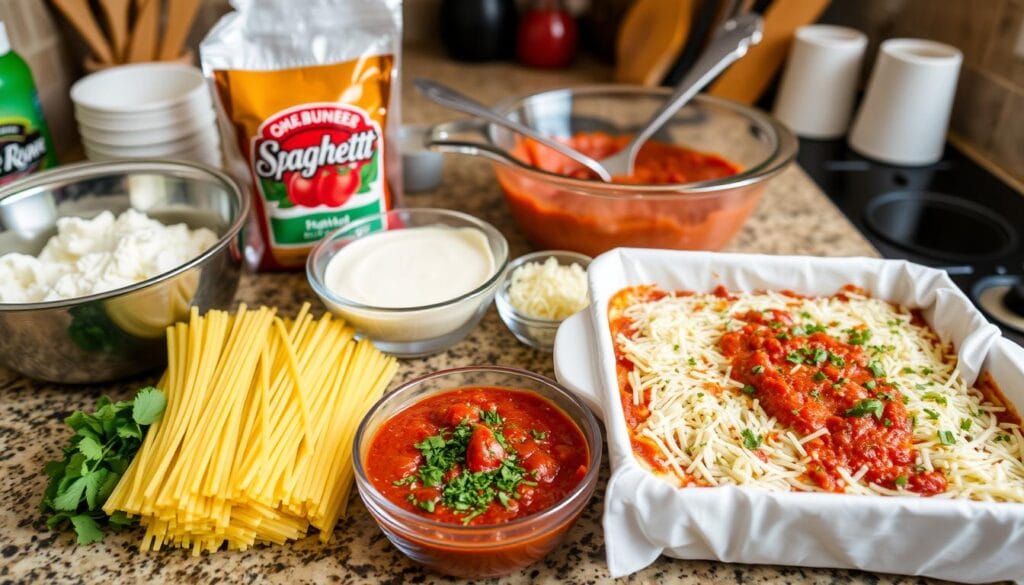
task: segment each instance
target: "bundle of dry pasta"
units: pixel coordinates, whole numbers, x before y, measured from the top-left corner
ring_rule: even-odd
[[[315,321],[306,304],[294,320],[282,319],[266,307],[251,311],[243,306],[234,314],[214,310],[201,317],[194,309],[189,322],[168,327],[168,368],[159,385],[167,396],[167,407],[162,419],[151,426],[138,453],[103,508],[109,515],[118,510],[139,518],[147,530],[140,549],[156,550],[167,544],[192,549],[193,555],[222,548],[245,549],[260,541],[279,543],[304,536],[310,524],[320,530],[320,539],[326,542],[344,509],[352,484],[351,447],[359,420],[388,385],[397,367],[394,359],[379,352],[367,341],[354,341],[352,329],[327,315]]]

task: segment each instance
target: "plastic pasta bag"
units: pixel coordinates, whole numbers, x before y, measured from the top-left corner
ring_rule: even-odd
[[[301,269],[311,248],[326,234],[361,218],[389,210],[400,200],[401,174],[398,144],[400,85],[401,0],[231,0],[236,11],[224,16],[203,40],[200,49],[203,71],[214,87],[230,172],[253,193],[254,222],[259,225],[247,237],[246,254],[249,264],[262,270]]]

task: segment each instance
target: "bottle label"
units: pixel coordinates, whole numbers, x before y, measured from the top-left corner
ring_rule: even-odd
[[[47,160],[48,150],[46,138],[38,128],[33,128],[26,119],[0,119],[0,184],[6,183],[41,169]]]

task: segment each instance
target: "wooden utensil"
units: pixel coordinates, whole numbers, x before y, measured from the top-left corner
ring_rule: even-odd
[[[829,4],[829,0],[776,0],[764,11],[764,38],[760,44],[752,48],[748,54],[729,69],[711,86],[709,94],[730,99],[751,105],[759,98],[781,67],[787,55],[796,29],[815,21]]]
[[[130,63],[152,61],[157,57],[158,29],[161,0],[135,0],[135,9],[136,15],[129,42],[126,61]]]
[[[198,10],[201,4],[201,0],[173,0],[168,3],[163,37],[160,47],[159,60],[173,60],[181,55],[185,40],[191,28]]]
[[[627,12],[618,34],[616,46],[616,67],[615,78],[617,82],[656,86],[664,78],[681,51],[690,29],[693,11],[693,0],[638,0]]]
[[[100,62],[107,63],[114,63],[115,59],[110,45],[102,32],[91,11],[87,0],[52,0],[54,4],[80,35]]]
[[[128,37],[129,11],[132,0],[98,0],[104,13],[110,37],[113,56],[115,61],[122,63],[126,55]]]

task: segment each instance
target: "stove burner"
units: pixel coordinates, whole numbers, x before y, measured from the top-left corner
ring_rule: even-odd
[[[1024,281],[1020,281],[1007,291],[1003,299],[1003,303],[1007,309],[1024,320]]]
[[[1015,330],[1024,334],[1024,279],[1013,277],[990,277],[979,282],[974,288],[974,297],[983,310],[997,323]]]
[[[875,198],[866,206],[865,217],[867,227],[892,244],[924,256],[942,260],[973,261],[1001,256],[1013,250],[1017,240],[1016,231],[1008,222],[985,207],[969,200],[928,191],[907,191],[890,192]]]

